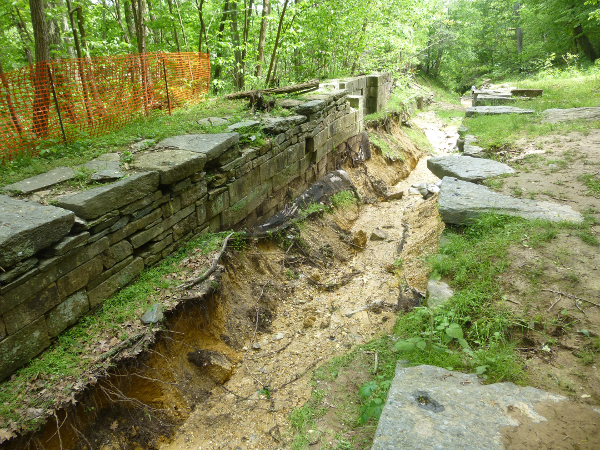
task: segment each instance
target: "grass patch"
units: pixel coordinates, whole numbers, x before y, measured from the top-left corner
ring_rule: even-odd
[[[587,190],[588,195],[592,196],[596,198],[600,198],[600,176],[591,174],[583,174],[578,179],[583,182],[586,187],[587,187],[588,191]]]
[[[418,77],[418,82],[434,93],[434,101],[441,101],[452,104],[461,105],[460,96],[459,94],[451,90],[437,79],[430,78],[424,77]]]
[[[82,135],[75,141],[66,146],[58,144],[43,149],[43,154],[35,157],[23,156],[12,161],[0,165],[0,186],[16,182],[21,180],[50,170],[60,166],[72,167],[84,163],[105,153],[126,151],[129,145],[143,139],[150,139],[157,142],[167,137],[184,134],[203,133],[215,133],[222,132],[226,127],[210,127],[199,125],[197,121],[203,118],[212,116],[219,117],[232,117],[232,120],[244,118],[245,110],[245,102],[219,99],[205,101],[197,105],[174,110],[171,115],[157,111],[146,117],[140,117],[116,131],[97,137]]]
[[[431,143],[424,133],[417,127],[402,127],[403,131],[406,133],[410,140],[414,143],[422,150],[429,152],[433,152],[433,147]]]
[[[342,191],[332,195],[330,201],[334,207],[343,209],[356,203],[357,200],[353,192],[349,191]]]
[[[125,340],[138,330],[128,329],[127,324],[138,324],[141,313],[154,302],[154,295],[164,289],[170,289],[182,282],[178,279],[164,277],[176,271],[182,273],[177,264],[194,250],[207,254],[217,250],[221,245],[226,233],[207,234],[198,240],[191,241],[157,265],[144,270],[137,281],[119,292],[108,300],[95,312],[82,318],[76,325],[59,335],[56,341],[39,357],[17,371],[11,379],[0,384],[0,428],[7,426],[10,421],[14,421],[23,431],[33,430],[37,426],[39,419],[26,419],[27,415],[21,413],[28,408],[51,408],[58,405],[57,395],[47,399],[39,395],[25,395],[32,380],[43,380],[46,390],[68,380],[63,394],[68,397],[70,386],[95,366],[96,355],[93,351],[99,342],[107,336]]]
[[[451,123],[455,121],[457,119],[461,119],[465,117],[465,112],[460,110],[436,110],[436,115],[443,121],[447,123]]]

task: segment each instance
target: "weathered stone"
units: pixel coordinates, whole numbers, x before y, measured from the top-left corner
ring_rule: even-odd
[[[510,412],[515,407],[535,423],[547,420],[536,412],[536,403],[566,401],[566,398],[530,387],[521,387],[509,382],[484,385],[477,375],[450,371],[438,367],[422,365],[417,367],[405,368],[398,364],[378,426],[371,450],[384,450],[411,449],[417,450],[444,449],[471,449],[504,450],[499,428],[509,426],[518,426],[521,422],[511,417]]]
[[[323,100],[312,100],[299,105],[295,109],[295,113],[307,116],[318,112],[322,110],[327,106],[327,102]]]
[[[191,205],[186,208],[178,212],[172,216],[162,221],[156,225],[146,230],[140,232],[131,237],[130,241],[134,248],[137,248],[149,241],[151,239],[157,236],[170,228],[175,224],[182,220],[189,215],[193,213],[195,209],[195,205]]]
[[[89,311],[89,304],[87,294],[83,291],[79,291],[68,298],[52,310],[46,314],[46,324],[50,337],[54,337],[71,325],[75,324],[85,313]]]
[[[101,303],[127,284],[140,274],[144,267],[143,259],[138,257],[133,260],[131,264],[96,287],[88,292],[90,307],[94,308],[100,305]]]
[[[122,207],[146,196],[157,189],[159,178],[158,172],[148,172],[134,175],[111,184],[95,188],[75,194],[66,195],[58,198],[58,206],[74,211],[76,215],[87,220],[96,218],[108,212]]]
[[[262,203],[266,200],[271,188],[271,184],[269,181],[264,183],[260,184],[251,192],[245,197],[234,204],[229,208],[223,211],[222,218],[222,226],[228,228],[236,224],[244,219]]]
[[[86,286],[90,280],[92,280],[101,274],[103,270],[102,257],[98,256],[79,266],[64,276],[58,279],[56,283],[58,291],[59,298],[62,299],[74,292]]]
[[[181,198],[179,197],[175,197],[175,198],[168,202],[167,202],[161,206],[162,214],[164,218],[167,218],[178,212],[181,208]]]
[[[277,106],[288,109],[291,109],[296,107],[304,103],[304,101],[291,99],[282,99],[277,101]]]
[[[55,256],[62,255],[66,253],[74,248],[79,246],[85,244],[89,237],[90,237],[90,233],[86,231],[78,234],[77,235],[67,236],[57,243],[43,250],[43,255]]]
[[[116,172],[120,171],[120,161],[109,161],[97,159],[92,160],[87,162],[81,166],[76,166],[77,169],[84,168],[91,171],[98,172],[105,171],[112,172]]]
[[[495,213],[522,217],[529,220],[536,219],[555,221],[567,221],[579,223],[583,221],[582,215],[566,205],[561,205],[549,202],[519,199],[497,193],[484,186],[459,180],[451,177],[445,177],[442,182],[438,208],[442,219],[445,223],[462,224],[467,224],[471,223],[484,213]]]
[[[210,350],[195,350],[197,351],[189,352],[187,356],[189,361],[207,373],[208,375],[215,383],[222,384],[231,378],[234,367],[233,365],[226,356],[218,352]]]
[[[0,341],[6,337],[6,329],[3,321],[1,317],[0,318]]]
[[[102,253],[102,260],[104,268],[108,269],[124,259],[133,253],[133,247],[128,241],[124,240],[112,246],[107,250]]]
[[[129,223],[120,229],[109,235],[108,237],[110,245],[113,245],[118,242],[129,236],[135,232],[145,227],[159,219],[162,215],[162,212],[160,208],[155,208],[151,213]]]
[[[267,118],[263,119],[263,130],[268,133],[275,134],[281,133],[286,131],[291,128],[307,121],[306,116],[300,115],[295,116],[281,117]]]
[[[154,171],[160,173],[160,184],[167,185],[172,184],[202,170],[204,167],[207,158],[205,154],[184,150],[165,150],[152,152],[136,155],[133,162],[132,167],[139,170]]]
[[[515,173],[514,169],[507,165],[493,160],[478,158],[474,158],[467,156],[444,156],[440,157],[434,157],[427,160],[427,166],[430,171],[439,178],[444,178],[445,176],[454,177],[466,181],[475,182],[484,180],[490,177]]]
[[[164,317],[162,304],[158,303],[155,303],[148,308],[140,318],[141,322],[145,324],[152,324],[161,321]]]
[[[226,129],[231,132],[246,128],[252,127],[260,125],[260,121],[252,120],[246,120],[248,121],[243,121],[235,123],[231,125]]]
[[[20,276],[28,271],[38,263],[38,258],[32,257],[20,262],[16,265],[10,270],[5,272],[0,272],[0,284],[7,284],[14,280]]]
[[[555,123],[565,121],[577,120],[600,121],[600,107],[578,107],[580,108],[562,109],[549,109],[542,112],[545,117],[543,120],[544,122]]]
[[[3,316],[7,332],[7,334],[12,335],[32,322],[60,303],[56,284],[52,283],[48,288],[12,309],[4,313]]]
[[[478,95],[476,99],[475,98],[473,102],[473,106],[486,106],[505,105],[513,103],[518,100],[520,100],[520,98],[504,96],[500,95],[487,95]]]
[[[11,375],[14,371],[44,350],[50,343],[44,317],[40,318],[15,334],[0,342],[0,382]]]
[[[512,89],[510,93],[514,96],[538,97],[543,95],[543,90],[541,89]]]
[[[120,161],[120,157],[119,153],[106,153],[101,155],[96,158],[97,160],[106,161]]]
[[[75,171],[70,167],[59,167],[49,171],[3,187],[2,190],[9,191],[20,192],[25,194],[29,194],[37,191],[41,191],[60,183],[71,179],[75,177]]]
[[[100,170],[100,171],[93,173],[90,178],[93,181],[105,182],[112,181],[119,179],[127,175],[126,173],[119,170]]]
[[[109,269],[102,272],[102,274],[90,281],[87,286],[87,292],[93,289],[111,277],[115,274],[119,272],[133,261],[134,256],[130,256],[125,259],[117,263]]]
[[[222,133],[220,134],[203,134],[185,135],[168,138],[160,142],[156,147],[168,147],[191,151],[207,155],[206,165],[211,166],[211,162],[217,159],[230,148],[239,142],[239,133]]]
[[[35,202],[27,202],[0,195],[0,266],[7,269],[19,262],[32,256],[38,251],[63,238],[69,232],[74,222],[74,216],[72,212],[51,206],[45,206]]]
[[[83,219],[79,217],[75,216],[75,224],[73,225],[72,232],[80,232],[85,230],[89,230],[101,224],[114,218],[119,216],[119,210],[115,210],[89,221]]]
[[[34,296],[59,278],[81,265],[108,248],[108,238],[103,238],[93,244],[71,250],[67,255],[59,257],[55,264],[47,270],[36,275],[28,282],[20,285],[5,293],[0,298],[0,314],[11,309]]]
[[[195,214],[190,214],[189,216],[177,223],[173,227],[173,240],[176,241],[180,240],[184,236],[195,228],[197,224],[197,219]]]
[[[363,230],[359,230],[354,234],[353,239],[353,244],[358,248],[363,250],[366,248],[367,242],[367,236],[365,231]]]
[[[433,308],[442,305],[448,301],[452,297],[454,293],[448,284],[437,280],[429,279],[427,286],[427,307]]]
[[[460,137],[463,138],[465,137],[467,132],[468,132],[468,128],[463,124],[458,127],[457,132]]]
[[[198,124],[204,126],[220,126],[224,125],[228,123],[228,120],[222,118],[214,117],[207,117],[209,118],[204,118],[197,121]]]
[[[193,203],[200,198],[207,194],[207,185],[205,180],[202,181],[196,184],[189,189],[181,193],[181,207],[185,208],[186,207]]]
[[[515,107],[507,106],[475,106],[467,109],[465,113],[465,117],[473,117],[477,115],[488,115],[511,114],[534,114],[536,111],[529,109],[524,109]]]
[[[370,239],[372,241],[384,241],[388,239],[388,233],[381,229],[377,228],[371,233]]]

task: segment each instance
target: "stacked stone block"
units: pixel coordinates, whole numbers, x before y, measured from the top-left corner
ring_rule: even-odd
[[[166,257],[185,243],[208,232],[249,227],[270,217],[329,171],[335,170],[342,150],[349,145],[358,151],[362,128],[362,102],[348,97],[346,89],[323,94],[316,94],[295,108],[295,116],[270,119],[264,122],[264,131],[271,136],[260,148],[238,149],[239,133],[179,136],[166,139],[150,150],[136,155],[131,166],[136,173],[116,182],[58,198],[55,207],[0,195],[0,312],[0,381],[49,346],[51,340],[133,280],[142,270]],[[363,77],[365,88],[369,82]]]

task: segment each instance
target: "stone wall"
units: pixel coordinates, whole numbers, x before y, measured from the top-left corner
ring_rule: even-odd
[[[239,133],[191,135],[168,138],[147,151],[136,153],[128,176],[112,183],[58,197],[53,207],[0,195],[0,276],[0,381],[48,347],[53,338],[130,282],[144,269],[169,255],[185,242],[209,232],[250,227],[270,217],[338,164],[336,160],[349,146],[358,152],[363,124],[363,103],[356,103],[345,89],[312,95],[293,107],[293,116],[263,120],[263,130],[272,137],[259,148],[239,149]],[[377,83],[387,76],[378,75],[374,77],[360,77],[347,82],[368,90],[370,78]],[[367,99],[367,104],[384,105],[384,99],[378,95]]]
[[[329,81],[321,86],[334,90],[343,89],[349,93],[349,101],[351,105],[356,108],[364,109],[366,115],[375,113],[380,111],[384,108],[391,96],[393,87],[390,73],[381,73]]]

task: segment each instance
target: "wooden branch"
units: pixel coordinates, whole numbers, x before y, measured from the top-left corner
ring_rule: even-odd
[[[232,100],[237,99],[255,98],[259,94],[270,94],[272,95],[292,93],[302,91],[311,91],[317,89],[319,86],[319,79],[313,79],[304,83],[268,89],[261,89],[239,92],[226,95],[224,98]]]
[[[600,304],[572,295],[573,294],[563,293],[564,292],[548,289],[542,289],[542,291],[551,292],[559,295],[563,295],[567,297],[571,298],[577,301],[581,301],[589,303],[595,306],[600,307]]]
[[[229,239],[234,233],[233,231],[225,238],[220,252],[216,255],[210,268],[202,275],[178,286],[177,289],[188,289],[193,286],[206,280],[216,269],[219,261],[226,249],[227,244]]]

